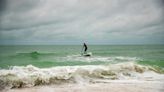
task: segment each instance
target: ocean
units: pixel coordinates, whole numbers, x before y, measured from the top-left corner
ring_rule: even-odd
[[[31,87],[39,85],[59,84],[70,83],[93,83],[112,80],[147,80],[151,81],[156,80],[163,81],[164,75],[164,45],[88,45],[88,53],[92,53],[92,57],[85,57],[81,55],[82,46],[78,45],[10,45],[2,46],[1,44],[0,49],[0,89],[8,88],[8,89],[12,88]]]

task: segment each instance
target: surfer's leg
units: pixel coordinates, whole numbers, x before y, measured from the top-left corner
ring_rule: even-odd
[[[87,54],[86,51],[87,53],[87,48],[85,48],[84,53]]]

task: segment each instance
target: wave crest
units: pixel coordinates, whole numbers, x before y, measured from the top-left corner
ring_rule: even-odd
[[[12,88],[29,87],[38,85],[49,84],[53,84],[72,83],[91,82],[95,82],[96,79],[104,79],[113,80],[120,79],[118,80],[129,79],[139,79],[144,80],[151,77],[152,81],[154,79],[154,75],[151,74],[157,74],[152,71],[158,71],[152,67],[142,66],[132,62],[128,62],[126,63],[115,64],[107,65],[97,65],[77,66],[65,66],[61,67],[43,68],[39,68],[31,65],[25,66],[14,66],[12,67],[8,70],[0,70],[0,78],[1,88],[7,88],[5,87]],[[148,75],[144,75],[147,72],[152,73]]]

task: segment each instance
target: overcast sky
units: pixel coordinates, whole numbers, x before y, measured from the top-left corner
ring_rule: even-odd
[[[85,42],[89,44],[164,44],[164,0],[0,0],[0,44],[81,44]]]

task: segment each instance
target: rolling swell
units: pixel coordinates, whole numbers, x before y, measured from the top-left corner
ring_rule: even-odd
[[[91,57],[84,57],[79,54],[75,54],[69,55],[71,54],[65,55],[61,55],[61,53],[42,53],[35,51],[28,53],[17,53],[12,55],[1,57],[0,56],[1,61],[0,68],[5,68],[7,69],[8,67],[17,65],[18,66],[26,66],[30,64],[40,68],[44,68],[56,66],[73,66],[80,65],[78,66],[87,65],[97,65],[101,64],[102,65],[124,62],[135,62],[139,60],[138,58],[134,57],[115,56],[97,56],[95,55]]]
[[[133,79],[142,80],[147,80],[147,75],[144,78],[144,74],[149,74],[148,78],[154,79],[154,74],[158,74],[159,72],[158,70],[152,67],[145,66],[136,64],[137,63],[131,62],[126,62],[122,63],[109,65],[97,65],[77,66],[68,66],[60,67],[62,66],[47,68],[39,68],[32,65],[22,66],[14,66],[9,69],[6,69],[0,70],[0,81],[1,89],[8,88],[13,88],[30,87],[39,85],[52,84],[74,83],[79,83],[83,82],[88,83],[94,83],[96,79],[100,79],[117,80]]]

